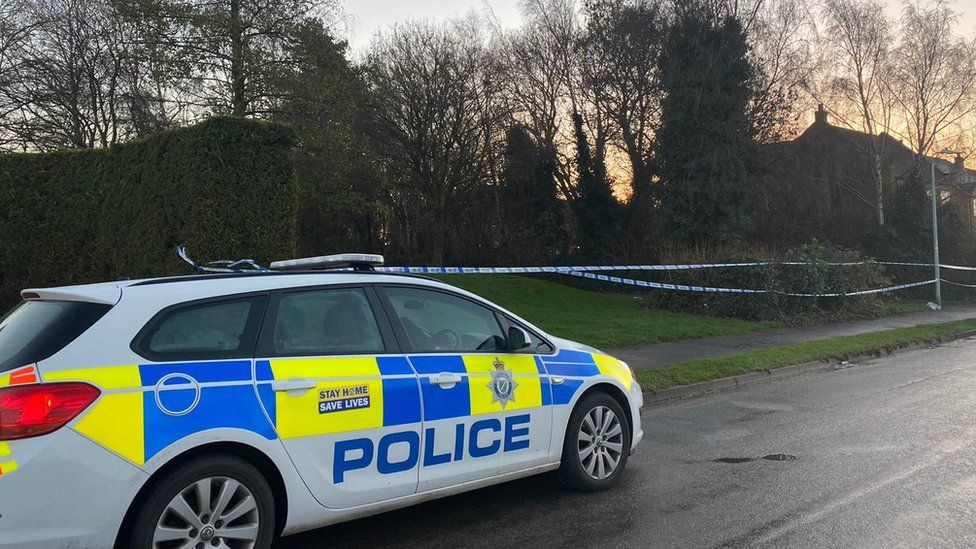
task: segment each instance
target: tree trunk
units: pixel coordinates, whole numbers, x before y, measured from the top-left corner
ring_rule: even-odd
[[[245,68],[243,27],[240,12],[240,0],[230,0],[230,18],[229,27],[232,50],[231,51],[231,78],[232,112],[233,116],[244,117],[247,113],[246,85]]]
[[[884,226],[886,221],[885,220],[884,185],[881,167],[881,161],[880,157],[876,156],[874,165],[876,189],[878,220],[879,226]]]

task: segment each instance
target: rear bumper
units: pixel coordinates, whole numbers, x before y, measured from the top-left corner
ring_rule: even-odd
[[[0,549],[63,548],[112,548],[128,506],[148,477],[143,471],[68,428],[64,428],[52,434],[36,438],[9,442],[10,456],[6,457],[17,462],[17,469],[0,476]]]

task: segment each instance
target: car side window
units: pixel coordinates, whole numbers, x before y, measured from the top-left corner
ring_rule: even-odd
[[[443,292],[407,287],[387,287],[385,291],[414,351],[425,352],[464,352],[505,350],[506,342],[495,314],[491,309],[466,299]]]
[[[254,336],[253,329],[257,317],[261,314],[266,296],[259,296],[239,299],[225,300],[175,308],[165,313],[151,328],[142,339],[144,347],[154,358],[180,360],[185,359],[250,356]]]
[[[283,294],[281,299],[273,335],[274,352],[278,355],[324,355],[333,354],[380,353],[385,350],[379,327],[364,290],[360,288],[336,288]]]

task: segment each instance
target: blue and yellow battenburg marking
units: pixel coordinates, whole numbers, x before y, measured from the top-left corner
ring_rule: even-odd
[[[78,432],[140,466],[171,444],[197,432],[220,428],[243,429],[273,440],[358,431],[437,420],[475,416],[568,404],[587,378],[600,375],[613,378],[629,390],[634,382],[629,369],[613,358],[577,351],[562,351],[551,357],[513,354],[427,355],[376,357],[336,357],[257,360],[253,379],[250,360],[119,366],[49,372],[43,381],[86,381],[102,389],[102,395],[74,426]],[[294,395],[272,389],[272,381],[293,378],[320,379],[313,390]],[[490,387],[500,367],[508,374],[516,387],[509,398],[500,399]],[[456,386],[446,389],[429,381],[430,376],[446,372],[462,374]],[[8,472],[17,466],[15,462],[1,460],[0,468]],[[199,393],[186,383],[188,376],[201,385]],[[0,387],[10,384],[10,374],[0,380]],[[551,376],[565,379],[562,384],[551,384]],[[192,408],[187,414],[173,413]],[[258,399],[254,398],[256,380]]]
[[[0,441],[0,476],[7,475],[14,472],[18,467],[17,461],[12,458],[12,452],[9,443]]]
[[[356,431],[420,422],[420,399],[413,371],[404,357],[328,357],[324,358],[307,358],[260,360],[256,364],[258,392],[272,422],[277,427],[278,435],[283,439]],[[294,395],[281,391],[273,392],[270,381],[293,378],[328,379],[316,382],[314,390]],[[349,406],[341,410],[331,410],[330,398],[336,394]],[[317,413],[323,409],[323,403],[331,413]]]
[[[424,418],[429,421],[487,414],[540,407],[551,404],[548,379],[544,379],[545,370],[533,355],[478,354],[474,355],[424,355],[410,356],[410,361],[422,379],[421,385],[424,407]],[[503,369],[512,373],[512,378],[518,385],[513,401],[503,403],[493,399],[494,394],[489,386],[493,379],[491,374],[499,367],[496,363],[500,364]],[[461,381],[451,388],[446,388],[429,382],[427,377],[442,373],[461,373]]]
[[[602,375],[609,377],[619,382],[628,392],[633,388],[634,379],[629,368],[624,365],[621,361],[607,356],[572,350],[563,350],[554,356],[541,358],[545,368],[550,376],[564,379],[563,383],[552,386],[554,405],[564,405],[570,403],[577,390],[583,385],[584,378]]]
[[[141,465],[174,442],[198,432],[216,428],[236,428],[251,431],[273,440],[275,435],[254,395],[250,360],[235,361],[121,366],[52,372],[44,376],[46,381],[78,380],[90,382],[104,392],[92,407],[74,427],[77,431],[134,463]],[[164,381],[169,374],[184,374],[205,385],[199,392],[199,401],[190,413],[179,415],[171,412],[188,409],[197,396],[196,390],[186,385],[186,379],[178,376]],[[162,380],[162,387],[180,384],[180,388],[152,391]],[[212,383],[222,384],[205,386]]]

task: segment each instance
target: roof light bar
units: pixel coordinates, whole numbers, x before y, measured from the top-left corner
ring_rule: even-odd
[[[323,256],[288,260],[277,261],[270,263],[270,269],[275,271],[298,270],[333,269],[350,268],[356,270],[370,270],[377,266],[383,265],[385,261],[384,257],[377,254],[346,253]]]

